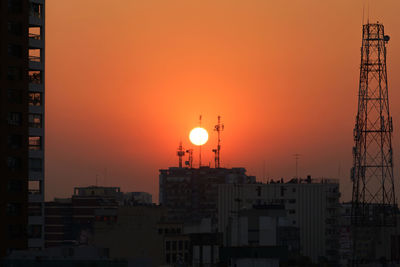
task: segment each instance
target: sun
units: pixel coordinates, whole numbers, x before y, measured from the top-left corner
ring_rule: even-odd
[[[192,129],[189,135],[189,138],[191,142],[195,145],[200,146],[205,144],[208,140],[208,133],[205,129],[200,127],[195,127],[197,128]]]

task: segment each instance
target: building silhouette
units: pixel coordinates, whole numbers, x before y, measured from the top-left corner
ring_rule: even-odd
[[[45,47],[44,0],[10,0],[0,2],[0,59],[0,114],[1,118],[0,135],[0,171],[1,175],[0,184],[0,208],[2,219],[0,223],[0,235],[2,239],[0,246],[0,256],[4,256],[14,250],[25,249],[42,249],[44,245],[43,233],[44,189],[44,77]]]
[[[217,218],[218,184],[229,184],[238,183],[242,184],[255,183],[255,177],[246,175],[246,168],[211,168],[207,167],[195,168],[181,168],[171,167],[168,169],[161,169],[159,177],[159,204],[168,208],[168,220],[179,221],[187,223],[199,222],[204,218],[210,218],[216,222]]]

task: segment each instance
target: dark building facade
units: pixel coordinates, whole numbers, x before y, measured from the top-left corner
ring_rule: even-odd
[[[173,221],[192,222],[197,222],[204,218],[211,218],[214,222],[217,217],[218,184],[234,184],[238,183],[242,184],[255,183],[255,177],[246,175],[246,170],[243,168],[234,168],[230,169],[224,168],[211,168],[207,167],[195,168],[182,168],[170,167],[172,168],[160,170],[159,183],[159,198],[160,204],[168,208],[168,218]]]
[[[43,248],[43,215],[44,177],[43,173],[44,157],[43,152],[44,144],[43,111],[44,81],[44,0],[2,0],[0,5],[0,121],[0,215],[2,219],[0,223],[0,256],[4,256],[13,250],[30,248],[39,249]],[[29,203],[33,203],[31,212],[29,209]]]
[[[45,206],[45,246],[48,247],[87,244],[91,242],[93,234],[93,229],[95,221],[115,221],[119,203],[118,199],[121,198],[120,187],[105,187],[91,186],[89,187],[77,187],[72,198],[64,199],[56,199],[50,202],[46,202]]]

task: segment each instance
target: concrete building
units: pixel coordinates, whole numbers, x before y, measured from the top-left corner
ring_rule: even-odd
[[[0,2],[0,114],[2,122],[0,126],[0,173],[1,177],[0,208],[2,218],[0,225],[0,235],[3,241],[0,245],[0,256],[4,256],[13,250],[30,248],[35,250],[42,249],[44,245],[43,232],[44,221],[43,217],[44,185],[44,91],[45,35],[45,15],[44,0],[10,0]]]
[[[250,208],[254,205],[267,204],[283,204],[287,213],[287,217],[293,226],[298,227],[300,232],[300,253],[311,258],[315,262],[322,261],[326,258],[335,263],[338,259],[339,240],[338,242],[338,225],[337,220],[339,205],[339,184],[338,180],[332,179],[312,179],[309,177],[306,179],[293,179],[285,184],[282,180],[278,182],[271,182],[267,184],[231,184],[219,185],[218,190],[218,230],[225,233],[230,220],[242,209]]]
[[[56,199],[51,202],[46,202],[45,217],[45,239],[46,247],[73,245],[80,245],[89,244],[93,237],[93,229],[95,221],[111,221],[116,219],[116,214],[119,204],[119,200],[123,198],[119,187],[108,187],[90,186],[88,187],[78,187],[74,189],[74,194],[71,198],[65,199]]]
[[[138,205],[136,204],[145,205],[149,205],[153,204],[152,201],[152,195],[146,192],[127,192],[123,194],[123,201],[124,201],[123,205]]]
[[[339,252],[339,257],[341,266],[350,266],[352,261],[358,259],[359,262],[376,262],[385,259],[386,263],[398,264],[400,261],[400,226],[398,223],[397,227],[383,227],[367,225],[357,228],[357,248],[355,252],[356,257],[354,257],[353,240],[355,234],[353,226],[351,224],[351,202],[341,203],[339,221],[339,243],[340,247]],[[379,211],[380,205],[371,205],[369,208],[369,213],[374,215],[374,212]],[[400,221],[400,216],[398,215],[397,221]]]
[[[230,247],[247,246],[253,246],[257,247],[262,246],[278,246],[287,247],[287,250],[297,255],[300,247],[299,228],[294,226],[288,217],[284,205],[280,204],[273,205],[256,205],[249,209],[245,209],[239,210],[236,216],[232,216],[227,227],[225,244]]]
[[[116,259],[125,259],[141,261],[141,267],[150,266],[161,266],[164,262],[163,248],[164,238],[162,231],[172,233],[172,229],[176,230],[180,227],[175,225],[168,227],[160,227],[159,222],[163,220],[167,216],[166,208],[159,206],[140,205],[138,206],[120,206],[117,211],[115,220],[100,220],[95,222],[94,226],[93,245],[100,247],[108,248],[110,257]],[[170,242],[170,247],[174,244]],[[175,251],[178,249],[175,246]]]
[[[101,248],[97,248],[90,246],[65,246],[61,247],[54,247],[48,248],[38,251],[27,250],[23,251],[15,251],[5,259],[0,262],[0,266],[5,267],[50,267],[56,266],[59,267],[73,267],[77,266],[84,267],[90,267],[94,266],[105,267],[117,267],[140,266],[130,263],[127,261],[110,259],[108,253],[108,249]]]
[[[243,168],[231,168],[233,169],[204,167],[198,168],[182,168],[170,167],[172,168],[160,170],[159,183],[159,198],[160,204],[168,208],[168,219],[175,221],[181,221],[186,223],[191,222],[198,222],[205,218],[211,218],[215,222],[217,218],[217,214],[218,184],[231,184],[238,183],[242,184],[255,183],[255,177],[246,175],[246,170]]]

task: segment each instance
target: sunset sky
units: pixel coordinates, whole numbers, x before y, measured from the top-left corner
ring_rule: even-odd
[[[221,159],[223,167],[245,167],[250,175],[255,175],[262,181],[263,173],[273,179],[294,177],[295,173],[295,153],[301,154],[299,161],[299,175],[340,179],[344,200],[349,199],[351,192],[349,175],[352,164],[353,129],[355,121],[358,87],[363,6],[366,20],[382,22],[391,38],[388,47],[388,72],[390,103],[394,126],[394,162],[397,185],[399,189],[400,145],[400,0],[333,0],[284,0],[280,1],[260,0],[84,0],[52,1],[46,1],[46,198],[71,196],[74,186],[95,185],[97,175],[99,185],[120,186],[122,191],[145,191],[153,194],[153,200],[158,200],[158,169],[178,165],[176,151],[181,139],[185,148],[191,147],[188,137],[190,130],[198,125],[198,117],[202,113],[204,126],[209,132],[211,140],[203,147],[202,161],[207,164],[213,161],[212,149],[216,147],[217,135],[212,131],[219,114],[226,127],[222,135]],[[195,164],[199,160],[196,147]]]

